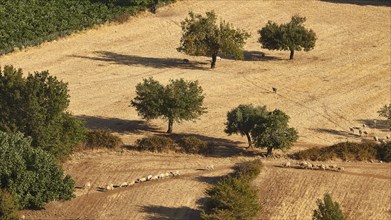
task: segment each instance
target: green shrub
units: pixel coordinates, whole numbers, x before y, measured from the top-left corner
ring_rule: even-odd
[[[320,148],[313,148],[306,150],[293,154],[294,159],[321,161],[332,160],[338,158],[344,160],[344,161],[349,160],[354,160],[363,161],[377,158],[377,151],[378,145],[370,142],[366,143],[359,143],[345,142],[339,143],[328,147]]]
[[[50,76],[48,71],[38,72],[29,75],[24,79],[22,70],[13,68],[13,66],[5,66],[3,70],[0,69],[0,131],[11,132],[21,132],[28,136],[32,136],[32,147],[40,147],[53,155],[59,159],[66,157],[72,152],[73,148],[84,140],[86,130],[84,124],[80,120],[73,117],[65,111],[69,104],[69,98],[67,84],[61,81],[58,81],[56,77]]]
[[[331,197],[329,194],[325,194],[324,197],[323,201],[319,199],[317,201],[318,208],[314,211],[313,216],[313,220],[344,220],[346,219],[341,210],[338,202],[333,202]]]
[[[239,178],[248,179],[246,180],[250,181],[256,178],[260,173],[263,166],[263,165],[260,159],[255,159],[257,160],[254,160],[240,164],[239,165],[235,167],[235,171],[234,176],[238,177]]]
[[[391,142],[387,142],[389,143],[377,145],[376,150],[377,148],[377,158],[380,160],[387,162],[391,162]]]
[[[204,213],[202,214],[202,218],[207,220],[214,219],[228,219],[245,220],[253,218],[259,212],[260,208],[258,201],[257,191],[250,186],[246,179],[238,178],[229,176],[219,181],[215,186],[207,190],[206,193],[208,196],[208,200],[206,204],[208,214]]]
[[[10,193],[3,189],[0,189],[0,220],[17,220],[19,219],[18,212],[18,207],[17,202],[14,196]]]
[[[175,143],[171,138],[159,136],[151,136],[153,137],[148,137],[137,140],[137,143],[139,150],[145,151],[158,152],[164,152],[175,151],[176,144]]]
[[[93,130],[88,132],[87,135],[86,142],[86,146],[89,148],[112,148],[112,149],[120,147],[123,143],[120,137],[113,135],[110,131],[102,129],[98,129],[100,130]]]
[[[213,148],[213,146],[209,144],[208,143],[208,142],[201,140],[195,137],[184,137],[179,141],[179,145],[181,148],[182,152],[192,154],[204,154],[206,155],[212,152]]]
[[[0,25],[1,29],[0,34],[0,55],[11,52],[16,48],[23,48],[38,45],[46,41],[50,41],[93,26],[98,24],[102,24],[115,18],[125,13],[132,14],[151,6],[151,0],[49,0],[17,0],[0,0]],[[173,0],[158,0],[163,4],[173,2]]]
[[[42,208],[45,203],[54,200],[70,200],[73,196],[74,181],[69,176],[65,176],[61,168],[57,165],[54,157],[40,148],[35,148],[31,147],[31,137],[24,137],[22,133],[17,133],[13,134],[0,131],[0,188],[6,189],[10,192],[14,193],[20,208]]]

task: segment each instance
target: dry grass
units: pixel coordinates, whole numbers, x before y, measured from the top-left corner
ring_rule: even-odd
[[[296,1],[180,1],[171,7],[161,8],[155,16],[147,13],[136,17],[121,25],[108,25],[37,47],[0,57],[0,65],[12,64],[27,71],[46,70],[69,83],[71,99],[70,112],[86,119],[89,126],[95,128],[108,128],[120,134],[125,144],[132,145],[139,138],[165,130],[167,123],[158,119],[147,124],[140,119],[134,109],[128,107],[131,99],[135,96],[135,85],[144,78],[151,76],[164,83],[171,79],[182,77],[188,80],[198,80],[206,94],[205,103],[209,112],[195,123],[189,122],[174,125],[174,132],[182,135],[195,134],[202,139],[230,146],[246,146],[245,139],[239,136],[226,136],[224,129],[226,112],[239,104],[249,103],[267,105],[270,109],[279,108],[291,116],[291,125],[297,129],[300,136],[299,143],[291,151],[295,151],[315,145],[328,145],[345,141],[361,141],[361,137],[348,133],[348,128],[367,122],[370,135],[383,136],[389,131],[369,123],[378,116],[376,111],[390,100],[391,21],[389,7],[310,1],[300,4]],[[264,196],[265,218],[308,218],[316,200],[326,191],[331,190],[333,196],[352,217],[367,217],[381,219],[386,217],[387,208],[380,205],[389,203],[390,176],[384,171],[385,179],[366,177],[360,174],[377,172],[377,165],[362,164],[343,173],[323,173],[290,169],[280,170],[271,167],[269,173],[261,174],[259,181]],[[167,184],[163,182],[110,193],[88,193],[66,203],[53,202],[42,212],[28,212],[28,217],[43,218],[117,218],[142,219],[165,214],[169,217],[188,218],[187,213],[197,213],[196,201],[201,198],[207,183],[179,178]],[[209,70],[209,57],[189,57],[177,52],[181,30],[179,25],[189,10],[201,12],[213,9],[224,19],[252,33],[246,48],[246,58],[263,51],[267,56],[261,61],[244,60],[240,61],[225,59],[217,63],[217,69]],[[111,155],[106,152],[98,158],[78,159],[65,166],[70,174],[80,183],[91,177],[96,179],[96,184],[102,184],[109,180],[120,180],[163,168],[188,169],[188,173],[214,159],[174,155],[162,156],[143,154],[126,157]],[[314,50],[308,53],[298,52],[293,62],[288,60],[288,52],[262,50],[257,41],[257,32],[269,19],[279,23],[286,22],[296,13],[308,18],[306,25],[317,33],[318,41]],[[223,175],[236,159],[222,158],[226,171],[216,171],[214,175]],[[179,64],[185,57],[192,62],[187,65]],[[278,94],[271,93],[272,86],[278,88]],[[203,176],[200,172],[194,176]]]

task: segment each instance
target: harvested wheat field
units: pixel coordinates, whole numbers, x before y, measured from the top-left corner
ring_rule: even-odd
[[[349,128],[367,123],[369,134],[367,139],[377,136],[381,137],[391,132],[380,123],[374,124],[373,119],[380,120],[377,110],[391,99],[391,8],[383,5],[364,5],[336,3],[325,1],[181,1],[159,10],[157,14],[144,13],[123,24],[112,24],[99,27],[53,42],[0,57],[0,66],[11,64],[27,72],[46,70],[69,84],[71,99],[69,111],[86,121],[90,128],[108,128],[119,134],[127,145],[134,145],[135,140],[150,134],[161,133],[166,130],[166,122],[157,120],[145,123],[129,105],[135,94],[135,85],[149,76],[166,84],[170,79],[183,78],[187,80],[198,80],[206,93],[205,102],[208,112],[195,122],[174,124],[174,132],[180,136],[194,134],[203,139],[219,143],[220,150],[212,157],[193,156],[189,155],[140,153],[126,150],[122,152],[90,151],[78,153],[69,161],[64,164],[64,168],[76,181],[79,187],[89,180],[93,184],[90,190],[76,189],[76,198],[70,201],[49,203],[45,210],[24,212],[27,218],[36,219],[49,218],[78,219],[198,219],[200,213],[199,208],[205,188],[219,176],[227,174],[235,163],[248,159],[244,156],[234,156],[246,145],[245,138],[238,136],[228,136],[223,132],[227,111],[241,104],[267,105],[268,110],[281,109],[291,117],[290,125],[298,130],[300,138],[291,151],[295,151],[313,146],[323,146],[345,141],[362,141],[360,135],[349,134]],[[316,205],[315,201],[326,192],[331,192],[351,219],[391,219],[391,168],[390,164],[340,163],[346,168],[344,172],[339,172],[287,169],[275,167],[277,161],[265,161],[267,167],[255,182],[260,190],[262,209],[258,219],[310,219]],[[202,13],[213,9],[219,17],[253,34],[245,46],[245,60],[239,61],[226,58],[218,61],[216,69],[210,70],[210,57],[192,57],[176,52],[181,34],[180,22],[186,17],[189,10]],[[279,23],[288,22],[294,13],[307,17],[306,26],[314,30],[318,38],[315,49],[309,52],[296,52],[294,61],[289,61],[289,52],[263,50],[257,40],[259,36],[257,32],[269,19]],[[117,183],[172,170],[182,171],[181,176],[159,181],[146,183],[105,193],[97,191],[96,187],[110,183]],[[203,170],[209,163],[217,167],[212,171]],[[184,58],[191,60],[189,64],[181,63]],[[272,93],[272,87],[278,88],[278,94]],[[266,53],[265,57],[258,59],[260,52]]]

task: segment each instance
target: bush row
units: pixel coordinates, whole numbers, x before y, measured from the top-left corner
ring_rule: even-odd
[[[121,16],[127,14],[131,15],[142,9],[150,6],[153,0],[48,0],[20,0],[16,1],[12,0],[4,0],[0,2],[0,27],[0,55],[11,52],[16,48],[23,48],[29,46],[34,46],[46,41],[50,41],[60,37],[68,35],[76,31],[82,30],[117,18],[122,19]],[[174,0],[160,0],[162,4],[171,2]]]
[[[250,181],[254,179],[260,172],[262,168],[262,164],[260,159],[248,162],[239,165],[235,167],[235,172],[231,175],[229,175],[218,181],[216,185],[206,191],[208,197],[205,205],[205,209],[201,215],[202,219],[207,220],[218,220],[222,219],[227,220],[245,220],[254,218],[260,210],[260,206],[258,200],[257,190],[250,185]]]
[[[138,149],[142,151],[161,152],[165,152],[176,151],[184,153],[193,154],[202,154],[206,155],[213,152],[213,145],[205,141],[199,139],[195,137],[185,137],[176,142],[172,139],[168,137],[158,136],[152,136],[150,137],[146,137],[138,140],[136,144]]]
[[[390,162],[391,160],[391,143],[382,144],[370,143],[361,143],[343,142],[328,147],[320,148],[313,148],[296,153],[291,156],[295,159],[305,160],[320,161],[332,160],[337,159],[348,160],[352,160],[364,161],[374,159],[383,160],[381,161]]]

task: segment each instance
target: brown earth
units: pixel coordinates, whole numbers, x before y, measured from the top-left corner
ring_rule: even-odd
[[[90,178],[95,188],[110,181],[123,181],[165,170],[181,170],[185,175],[160,182],[152,182],[130,188],[120,189],[107,193],[91,190],[87,193],[76,190],[77,198],[68,202],[52,202],[42,211],[26,211],[27,218],[168,219],[188,219],[200,215],[198,202],[202,197],[210,176],[218,176],[226,174],[234,163],[245,159],[245,157],[230,157],[233,147],[245,147],[245,139],[239,136],[228,136],[223,132],[226,112],[241,103],[252,103],[256,105],[267,105],[269,110],[279,108],[291,116],[291,125],[298,130],[300,138],[293,151],[345,141],[361,141],[361,137],[349,133],[349,128],[367,123],[370,136],[384,137],[389,131],[381,122],[374,125],[373,119],[380,120],[376,110],[391,100],[391,20],[390,7],[371,5],[340,4],[323,1],[183,1],[161,9],[155,15],[147,13],[140,15],[121,25],[107,25],[39,46],[0,57],[0,66],[11,64],[28,72],[45,70],[69,83],[71,99],[70,111],[86,121],[91,128],[108,128],[121,135],[126,144],[133,145],[135,140],[148,134],[161,133],[166,130],[166,123],[158,119],[148,123],[144,122],[133,108],[129,108],[130,101],[135,95],[135,85],[148,76],[165,83],[170,79],[181,78],[199,81],[206,94],[205,105],[208,109],[208,113],[195,122],[187,122],[174,125],[174,132],[180,136],[194,134],[201,138],[220,143],[222,158],[179,155],[175,154],[162,155],[128,152],[89,152],[77,154],[63,166],[81,186]],[[345,173],[335,173],[276,168],[272,162],[267,162],[266,170],[254,183],[259,186],[263,210],[260,214],[259,219],[309,219],[316,200],[325,192],[331,192],[351,219],[390,219],[390,165],[359,163],[348,164]],[[190,57],[177,52],[181,32],[180,23],[189,11],[202,12],[213,9],[222,18],[250,32],[252,36],[245,47],[246,60],[237,61],[226,58],[218,62],[215,70],[209,70],[209,57]],[[318,39],[315,49],[307,53],[297,51],[294,61],[288,61],[289,53],[285,51],[266,51],[257,43],[258,31],[269,19],[280,23],[289,21],[290,17],[297,13],[307,17],[306,26],[311,28],[317,33]],[[213,171],[196,170],[203,169],[209,162],[220,168]],[[252,60],[263,51],[267,57]],[[189,59],[191,64],[181,64],[183,58]],[[279,88],[277,94],[272,93],[271,87]]]

